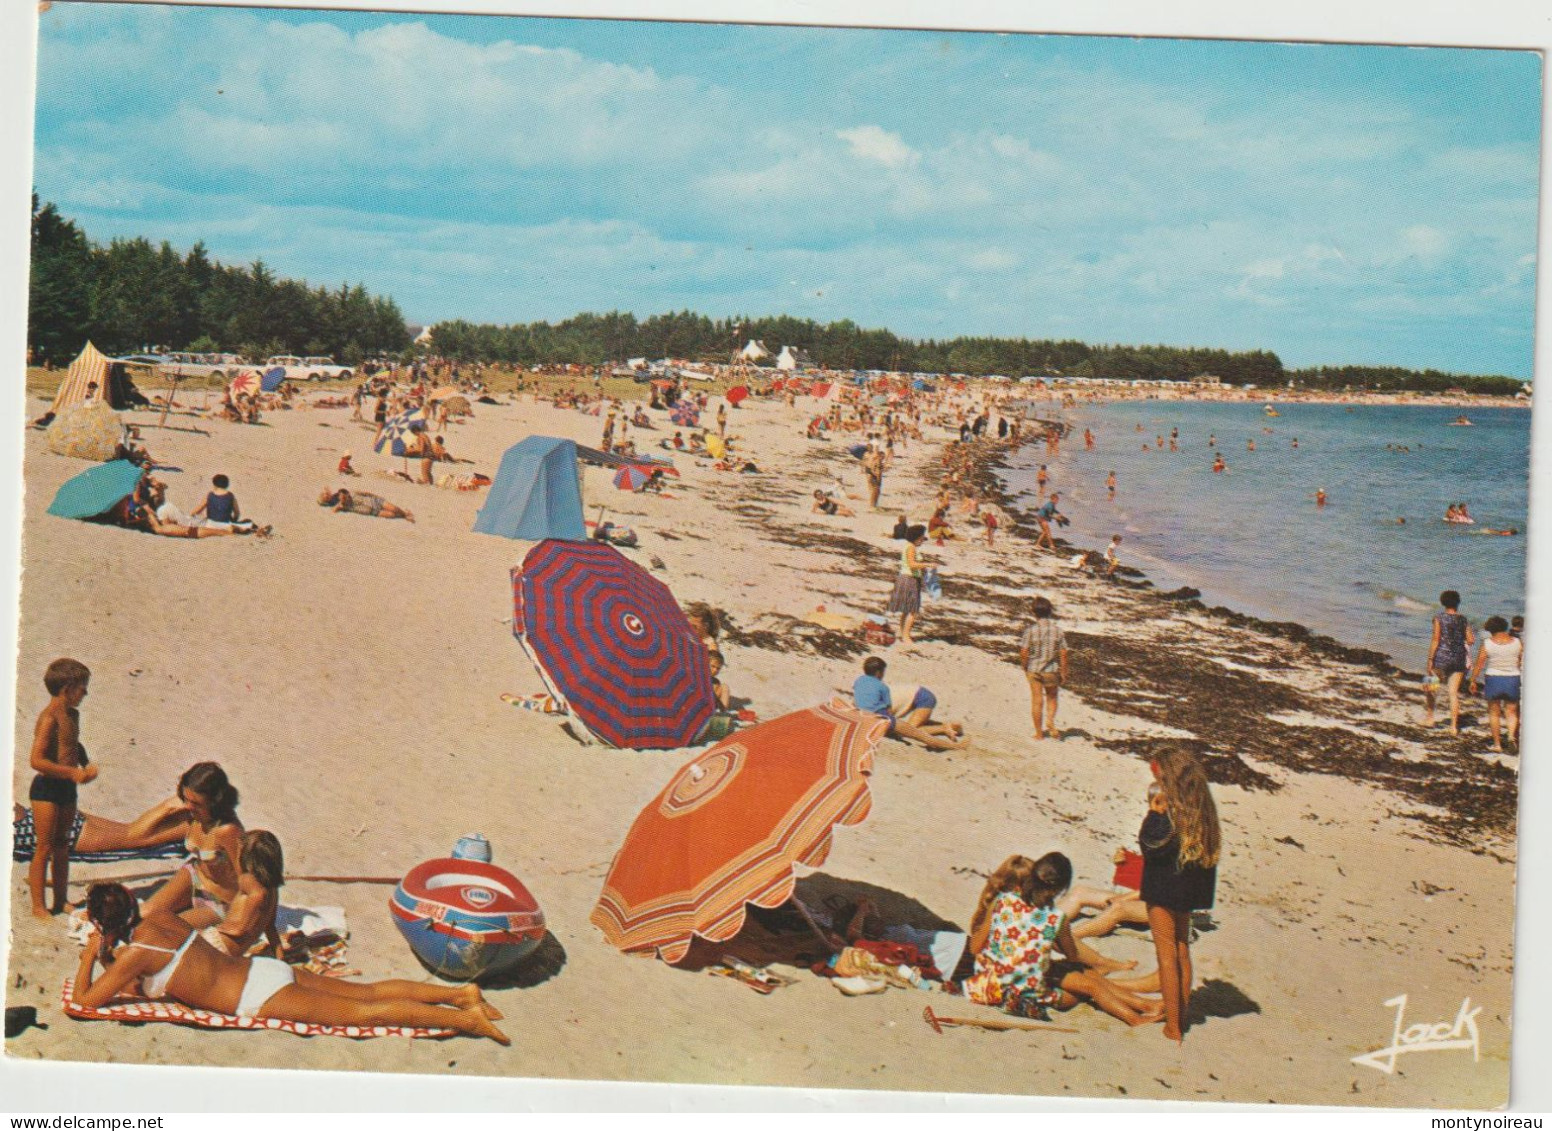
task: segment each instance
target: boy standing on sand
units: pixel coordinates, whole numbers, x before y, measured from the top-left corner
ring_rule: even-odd
[[[66,910],[71,835],[77,814],[77,787],[96,778],[98,770],[88,764],[87,754],[79,739],[79,705],[87,695],[90,673],[86,666],[70,658],[54,660],[45,671],[44,682],[51,699],[37,720],[29,762],[36,775],[29,791],[37,843],[29,871],[32,915],[42,920]],[[44,890],[51,880],[53,892],[52,908],[44,906]]]
[[[1056,735],[1055,721],[1060,687],[1068,681],[1068,653],[1063,632],[1054,617],[1054,607],[1048,598],[1039,595],[1033,602],[1034,621],[1024,631],[1020,645],[1020,662],[1025,672],[1031,693],[1031,708],[1036,740],[1045,739],[1048,730]]]

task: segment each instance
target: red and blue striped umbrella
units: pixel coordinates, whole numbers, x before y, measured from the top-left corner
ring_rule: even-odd
[[[699,424],[699,412],[687,402],[680,402],[671,412],[671,419],[673,423],[682,427],[693,427]]]
[[[634,465],[620,468],[613,480],[615,486],[620,489],[639,492],[650,479],[652,473],[650,469]]]
[[[668,588],[610,546],[546,539],[529,551],[521,566],[513,569],[514,631],[550,690],[589,732],[615,748],[668,749],[689,745],[716,709],[706,651]]]

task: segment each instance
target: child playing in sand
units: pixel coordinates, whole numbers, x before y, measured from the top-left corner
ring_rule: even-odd
[[[80,742],[79,706],[88,693],[90,669],[74,659],[64,658],[54,660],[45,671],[44,684],[51,698],[37,720],[29,761],[35,775],[29,791],[37,844],[29,870],[32,915],[43,920],[66,909],[71,831],[77,815],[77,786],[94,780],[97,774]],[[53,893],[52,907],[45,906],[44,891],[51,881]]]
[[[339,461],[337,469],[337,474],[348,476],[358,476],[361,474],[352,466],[352,452],[346,451],[342,455]]]
[[[1011,856],[989,877],[971,922],[969,949],[974,956],[974,972],[964,983],[965,996],[976,1003],[1000,1007],[1009,1014],[1044,1020],[1049,1009],[1069,1010],[1083,998],[1133,1027],[1159,1019],[1161,1003],[1143,998],[1125,981],[1106,979],[1077,961],[1077,946],[1058,902],[1071,885],[1073,873],[1069,859],[1057,851],[1035,860],[1019,855]],[[1065,960],[1052,961],[1056,950],[1060,950]]]
[[[1162,991],[1166,1038],[1182,1042],[1193,977],[1189,948],[1191,912],[1213,907],[1221,830],[1205,772],[1199,761],[1185,752],[1169,751],[1151,765],[1160,791],[1150,796],[1149,809],[1139,833],[1139,844],[1144,860],[1141,897],[1146,906],[1157,955],[1159,986]]]

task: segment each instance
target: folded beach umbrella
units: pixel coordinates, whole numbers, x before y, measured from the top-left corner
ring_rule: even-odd
[[[640,749],[666,749],[686,746],[703,728],[715,709],[707,651],[667,587],[610,546],[548,539],[532,549],[512,572],[515,634],[536,666],[549,690],[591,734],[614,747]]]
[[[745,399],[750,395],[748,387],[743,386],[737,386],[728,390],[725,397],[728,403],[736,407]]]
[[[260,386],[263,392],[277,392],[286,378],[286,372],[283,367],[277,366],[265,371],[260,378]]]
[[[144,471],[141,467],[127,460],[116,460],[91,467],[64,483],[59,489],[47,510],[48,515],[72,519],[87,519],[102,515],[134,492]]]
[[[538,541],[554,539],[587,542],[577,461],[579,452],[572,441],[542,436],[530,436],[506,451],[472,530],[515,539]]]
[[[386,452],[394,456],[405,457],[411,454],[409,437],[424,430],[427,424],[419,409],[398,414],[386,420],[373,445],[374,451],[380,453]]]
[[[640,812],[613,861],[591,919],[612,945],[627,953],[658,956],[672,964],[684,960],[696,936],[718,943],[731,938],[743,927],[746,904],[773,909],[792,897],[798,865],[817,867],[828,857],[834,826],[859,824],[871,810],[868,782],[874,751],[887,729],[887,720],[837,704],[801,710],[736,733],[682,767],[657,797]]]
[[[117,412],[103,399],[79,401],[59,409],[46,434],[48,450],[57,454],[96,461],[111,460],[124,436],[124,427]]]

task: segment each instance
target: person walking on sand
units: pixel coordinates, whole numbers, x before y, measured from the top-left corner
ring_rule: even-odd
[[[868,485],[870,506],[876,509],[879,505],[886,460],[884,453],[876,444],[870,444],[862,460],[862,466]]]
[[[1163,999],[1165,1037],[1178,1043],[1183,1040],[1194,974],[1189,949],[1192,912],[1213,907],[1221,834],[1215,806],[1202,765],[1190,754],[1170,750],[1150,765],[1160,789],[1152,798],[1139,833],[1139,846],[1144,859],[1141,898],[1146,906],[1157,957],[1159,986]]]
[[[1489,720],[1494,752],[1504,753],[1501,735],[1501,721],[1507,732],[1509,745],[1517,751],[1519,726],[1518,710],[1521,687],[1521,670],[1523,654],[1523,641],[1511,633],[1509,623],[1497,615],[1488,618],[1484,625],[1484,635],[1471,675],[1471,690],[1475,693],[1486,676],[1482,690],[1487,700]]]
[[[886,611],[889,616],[899,616],[899,639],[902,644],[914,643],[911,630],[919,614],[921,606],[921,580],[924,570],[918,551],[927,539],[927,527],[918,524],[910,527],[906,533],[906,544],[902,552],[900,569]]]
[[[31,914],[43,920],[66,910],[71,835],[77,812],[77,786],[93,781],[98,774],[80,741],[79,706],[88,694],[90,671],[83,663],[62,657],[50,663],[44,674],[44,685],[51,698],[37,719],[29,763],[35,774],[29,790],[36,844],[29,870]],[[45,905],[45,889],[52,888],[52,904]]]
[[[1054,615],[1054,607],[1049,599],[1042,595],[1033,600],[1034,619],[1025,630],[1021,639],[1019,657],[1031,692],[1031,714],[1036,740],[1046,739],[1048,731],[1055,736],[1059,689],[1068,681],[1068,653],[1063,632]]]
[[[1440,594],[1441,611],[1434,616],[1427,665],[1428,675],[1436,678],[1448,692],[1451,734],[1459,735],[1459,713],[1460,685],[1467,669],[1470,653],[1475,637],[1468,620],[1458,612],[1461,599],[1458,591],[1448,590]],[[1431,693],[1425,697],[1426,714],[1425,726],[1431,728],[1434,724],[1434,699]]]

